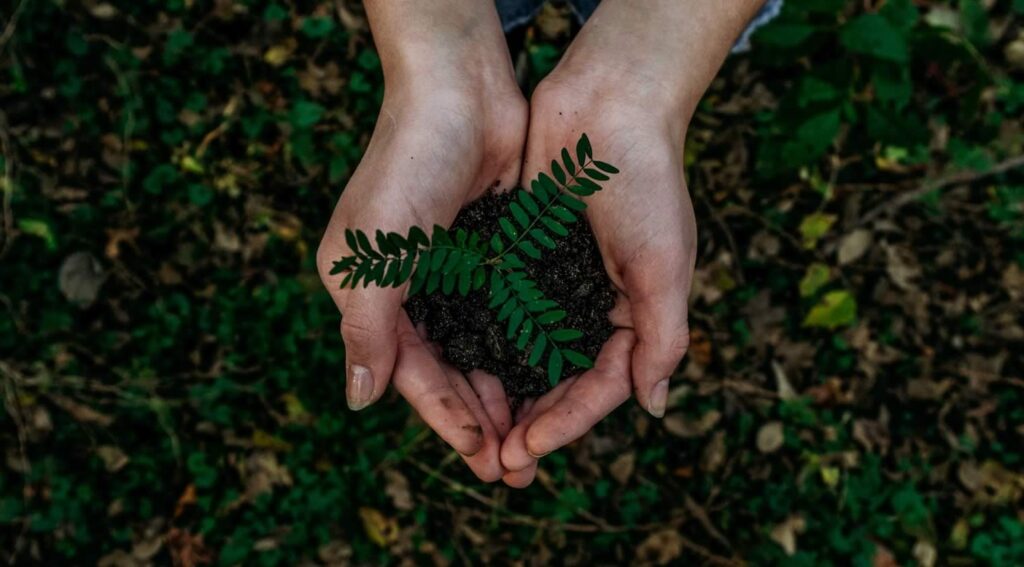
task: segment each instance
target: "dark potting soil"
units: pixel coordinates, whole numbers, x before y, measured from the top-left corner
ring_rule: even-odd
[[[486,285],[479,290],[470,292],[467,296],[420,293],[410,298],[404,306],[414,324],[425,323],[429,339],[441,347],[444,358],[465,373],[478,368],[500,377],[511,402],[516,406],[524,398],[539,396],[551,389],[546,372],[546,354],[537,368],[527,365],[528,352],[517,349],[513,341],[506,338],[506,322],[497,322],[497,312],[488,308],[488,289]],[[581,330],[585,336],[564,345],[595,360],[600,349],[614,331],[607,315],[614,304],[615,294],[610,280],[605,272],[596,242],[585,219],[568,226],[569,234],[557,240],[556,250],[543,249],[543,259],[534,262],[522,254],[528,276],[547,297],[557,302],[568,315],[558,326]],[[507,215],[513,192],[489,193],[465,207],[456,218],[452,228],[478,232],[487,240],[499,229],[498,218]],[[562,377],[568,377],[581,371],[566,361]]]

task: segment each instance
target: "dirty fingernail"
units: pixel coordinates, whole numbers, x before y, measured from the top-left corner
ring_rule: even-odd
[[[372,374],[369,369],[363,366],[352,364],[350,370],[350,375],[347,386],[347,398],[349,409],[356,411],[361,410],[369,405],[372,397],[374,386]]]
[[[664,379],[656,384],[651,391],[648,410],[655,418],[662,418],[666,410],[669,383],[668,379]]]

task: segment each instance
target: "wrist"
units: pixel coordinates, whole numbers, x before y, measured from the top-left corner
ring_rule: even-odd
[[[555,80],[573,80],[606,98],[631,100],[637,106],[667,117],[680,116],[688,121],[741,31],[764,0],[737,0],[733,2],[721,2],[717,0],[644,0],[642,9],[638,9],[636,0],[605,0],[584,27],[554,72]]]
[[[515,84],[512,64],[494,4],[475,0],[433,0],[426,2],[415,0],[367,0],[366,6],[374,41],[381,59],[386,89],[426,93],[438,90],[472,92],[482,86]]]

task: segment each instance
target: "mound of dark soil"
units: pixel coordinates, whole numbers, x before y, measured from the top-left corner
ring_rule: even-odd
[[[430,339],[441,347],[445,359],[464,372],[481,369],[500,377],[510,400],[516,403],[524,398],[541,395],[550,389],[545,366],[534,368],[527,364],[527,352],[518,350],[513,341],[506,339],[506,323],[497,321],[497,313],[488,308],[488,287],[484,287],[463,297],[456,294],[448,296],[438,293],[427,296],[421,293],[409,299],[405,306],[414,323],[424,322]],[[615,293],[604,269],[597,245],[588,223],[582,220],[569,226],[570,235],[559,239],[556,250],[543,249],[543,260],[528,262],[526,273],[546,296],[558,302],[568,315],[559,326],[583,330],[584,337],[565,345],[594,359],[614,330],[607,316],[614,303]],[[498,218],[507,214],[512,192],[498,194],[490,193],[465,207],[451,227],[475,231],[488,238],[499,229]],[[563,377],[577,373],[579,369],[566,362]]]

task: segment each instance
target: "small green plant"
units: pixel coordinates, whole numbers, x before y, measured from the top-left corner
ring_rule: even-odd
[[[421,227],[413,226],[405,236],[395,232],[375,231],[375,248],[365,231],[346,229],[346,241],[353,254],[336,261],[331,274],[345,274],[341,288],[374,285],[397,287],[410,281],[409,295],[421,292],[466,295],[489,284],[489,308],[496,311],[498,322],[507,322],[506,336],[521,350],[529,352],[528,365],[538,366],[546,355],[547,376],[553,386],[560,379],[565,360],[580,368],[590,368],[594,364],[587,356],[564,345],[583,336],[582,331],[558,326],[568,316],[556,302],[546,297],[523,270],[529,260],[540,261],[544,249],[556,249],[557,239],[569,235],[567,224],[576,222],[586,206],[582,199],[602,189],[600,184],[619,172],[614,166],[594,159],[589,139],[584,133],[576,145],[575,162],[568,148],[561,149],[561,160],[551,161],[551,175],[542,172],[531,184],[531,191],[516,189],[507,215],[499,218],[500,231],[488,236],[460,229],[453,232],[435,224],[430,237]]]

